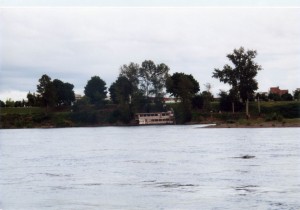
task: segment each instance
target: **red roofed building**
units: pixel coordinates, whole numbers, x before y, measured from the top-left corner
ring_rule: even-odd
[[[289,93],[288,92],[288,90],[280,90],[279,87],[280,86],[276,87],[271,87],[269,92],[273,94],[277,94],[281,96],[281,95]]]

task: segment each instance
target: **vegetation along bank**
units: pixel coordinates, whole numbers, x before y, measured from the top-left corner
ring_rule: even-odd
[[[214,98],[211,92],[211,86],[208,82],[205,86],[207,88],[201,92],[199,82],[191,75],[179,72],[169,75],[170,68],[164,63],[156,64],[150,60],[146,60],[140,64],[132,62],[121,67],[118,78],[107,88],[105,82],[98,76],[93,76],[87,83],[84,89],[84,96],[76,96],[73,90],[75,85],[56,79],[52,80],[48,75],[42,75],[38,82],[36,93],[28,93],[26,101],[0,100],[0,128],[20,128],[53,127],[95,126],[106,125],[136,125],[134,117],[136,113],[144,113],[174,111],[176,124],[205,123],[215,123],[220,127],[267,127],[290,126],[299,126],[300,112],[299,89],[295,90],[293,95],[288,93],[278,94],[271,93],[267,94],[256,93],[258,84],[255,78],[257,74],[263,68],[253,61],[257,54],[255,50],[245,50],[242,46],[226,56],[233,65],[226,64],[222,69],[214,69],[211,76],[231,86],[229,91],[220,91],[218,98]]]

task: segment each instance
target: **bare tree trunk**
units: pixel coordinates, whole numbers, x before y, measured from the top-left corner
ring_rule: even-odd
[[[259,96],[257,100],[258,100],[258,109],[259,117],[261,112],[260,105],[260,101]]]
[[[251,117],[249,115],[249,101],[247,97],[246,106],[246,114],[247,118]]]
[[[234,102],[232,102],[232,112],[235,113],[235,109]]]

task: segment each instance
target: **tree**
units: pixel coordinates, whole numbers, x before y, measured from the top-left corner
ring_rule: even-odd
[[[5,105],[7,107],[14,107],[14,103],[16,103],[10,98],[6,100]]]
[[[123,76],[119,76],[117,80],[110,86],[109,90],[112,102],[116,104],[129,104],[130,100],[130,97],[133,91],[132,84],[127,77]]]
[[[35,106],[37,101],[35,94],[36,93],[30,94],[32,93],[28,92],[27,97],[27,102],[28,100],[27,105],[30,106]]]
[[[232,96],[226,92],[221,90],[219,94],[220,98],[220,102],[219,105],[220,111],[228,111],[232,110],[232,107],[235,107],[235,110],[239,111],[242,110],[242,103],[239,101],[237,101],[233,102]]]
[[[42,100],[42,104],[48,108],[48,106],[53,106],[55,103],[55,91],[52,81],[51,83],[51,78],[47,75],[41,75],[43,76],[39,79],[39,83],[37,86],[37,91],[40,95]]]
[[[5,107],[5,103],[1,100],[0,101],[0,107]]]
[[[141,88],[144,92],[144,93],[147,98],[151,95],[155,97],[163,97],[164,93],[163,94],[163,89],[167,78],[168,78],[169,67],[163,63],[156,65],[153,61],[149,60],[145,60],[142,64],[140,69],[139,70],[139,79]]]
[[[212,94],[210,93],[212,92],[207,91],[203,91],[201,94],[203,101],[203,109],[207,111],[210,111],[211,109],[211,102],[212,102],[214,98]]]
[[[292,93],[294,93],[293,97],[295,98],[293,99],[299,101],[300,99],[300,90],[298,89],[297,89]]]
[[[165,87],[165,83],[168,76],[169,68],[168,66],[162,63],[157,65],[151,60],[146,60],[140,65],[132,62],[128,65],[123,65],[120,70],[120,74],[119,77],[126,77],[131,84],[131,88],[132,90],[130,95],[132,100],[133,107],[140,107],[136,110],[141,110],[141,102],[145,103],[142,110],[148,112],[153,108],[156,110],[160,110],[163,105],[162,97],[164,96]],[[151,106],[150,108],[150,102],[154,102],[155,107]],[[139,104],[133,104],[137,102]],[[153,100],[150,98],[153,97]]]
[[[14,107],[23,107],[23,105],[22,101],[15,101],[14,103]]]
[[[85,95],[89,98],[91,103],[94,104],[101,105],[103,104],[106,97],[107,92],[106,89],[106,83],[98,76],[93,76],[87,83],[87,84],[84,91]]]
[[[268,96],[265,94],[263,94],[257,93],[255,97],[257,100],[264,101],[268,101]]]
[[[286,93],[282,95],[281,94],[281,99],[284,101],[292,101],[293,100],[293,96],[291,94],[287,93]]]
[[[146,107],[146,111],[148,112],[153,108],[157,111],[162,110],[163,108],[163,101],[162,99],[165,93],[164,94],[164,89],[166,81],[169,75],[168,73],[169,71],[169,67],[163,63],[156,65],[153,61],[149,60],[145,60],[142,64],[139,70],[139,78],[140,88],[144,94],[147,100]],[[149,104],[150,102],[154,103],[155,107],[151,106],[150,108]],[[149,96],[153,96],[153,100],[150,100]]]
[[[200,89],[199,84],[194,78],[192,75],[188,75],[183,73],[178,73],[176,72],[166,80],[166,89],[168,93],[175,97],[179,97],[181,100],[181,105],[182,107],[179,114],[180,115],[182,119],[180,120],[182,123],[190,121],[192,116],[191,113],[191,105],[192,99],[195,95]]]
[[[204,84],[204,85],[206,89],[206,91],[204,91],[201,93],[203,100],[203,106],[204,110],[209,111],[211,110],[211,102],[212,102],[214,98],[211,92],[212,85],[209,83],[208,83]]]
[[[144,93],[147,98],[149,97],[151,90],[152,92],[151,86],[152,80],[151,82],[152,77],[154,74],[156,67],[156,66],[153,61],[149,60],[150,61],[145,60],[142,64],[141,68],[139,70],[140,83],[141,89],[142,89]]]
[[[243,101],[246,105],[246,115],[249,116],[248,103],[249,105],[249,98],[253,97],[254,91],[258,89],[258,82],[254,79],[258,71],[262,69],[260,65],[256,64],[253,59],[256,57],[257,53],[255,50],[249,50],[245,51],[243,47],[238,48],[240,49],[234,49],[233,53],[226,56],[232,62],[234,66],[232,67],[227,64],[224,66],[222,70],[216,69],[214,70],[213,75],[214,78],[218,78],[221,82],[229,84],[231,87],[231,94],[233,98],[237,97]]]
[[[75,95],[73,90],[74,86],[73,84],[61,82],[63,81],[56,79],[54,81],[53,79],[53,84],[55,91],[55,101],[57,106],[65,105],[66,106],[71,105],[71,103],[75,101]]]
[[[67,82],[65,83],[64,84],[64,94],[63,103],[66,105],[71,105],[71,103],[75,101],[75,94],[73,89],[74,87],[74,85]]]
[[[269,93],[268,96],[269,100],[274,101],[281,101],[281,96],[279,94],[273,93]]]
[[[221,112],[222,111],[230,111],[231,109],[231,103],[232,101],[230,97],[226,92],[221,90],[219,94],[220,98],[219,107]]]
[[[140,66],[137,64],[132,62],[128,65],[124,65],[120,68],[120,72],[119,77],[123,76],[127,78],[131,84],[133,91],[133,92],[137,91],[139,83],[139,72]]]
[[[140,78],[139,72],[140,68],[139,64],[131,62],[129,65],[124,65],[120,68],[120,72],[119,77],[126,77],[130,83],[131,88],[131,92],[130,96],[131,100],[131,105],[132,111],[137,112],[145,112],[144,105],[148,103],[144,96],[142,92],[139,88],[140,80],[139,82]],[[111,92],[111,96],[113,100],[117,96],[113,94],[116,92],[114,91]]]
[[[159,98],[164,96],[164,89],[166,81],[169,76],[169,73],[168,73],[170,69],[168,66],[163,63],[159,64],[158,64],[154,70],[153,74],[151,77],[151,82],[153,87],[151,91],[149,92],[152,94],[156,97]]]
[[[183,73],[180,73],[176,72],[166,80],[166,89],[168,93],[175,97],[179,97],[183,102],[191,99],[200,89],[199,84],[194,78],[192,75],[188,75]]]
[[[202,95],[195,95],[192,99],[192,105],[193,109],[202,109],[204,104],[204,101]]]

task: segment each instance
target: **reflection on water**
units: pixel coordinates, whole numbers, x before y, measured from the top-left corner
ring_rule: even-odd
[[[256,185],[245,185],[247,186],[242,186],[234,187],[234,189],[238,191],[251,192],[255,192],[257,187],[259,186]]]
[[[198,126],[149,126],[145,127],[111,127],[89,128],[53,129],[0,130],[0,210],[42,209],[243,209],[300,209],[300,143],[298,139],[300,129],[296,128],[258,129],[209,129]]]
[[[233,157],[236,158],[249,159],[255,158],[255,156],[251,155],[244,155],[237,157]]]

